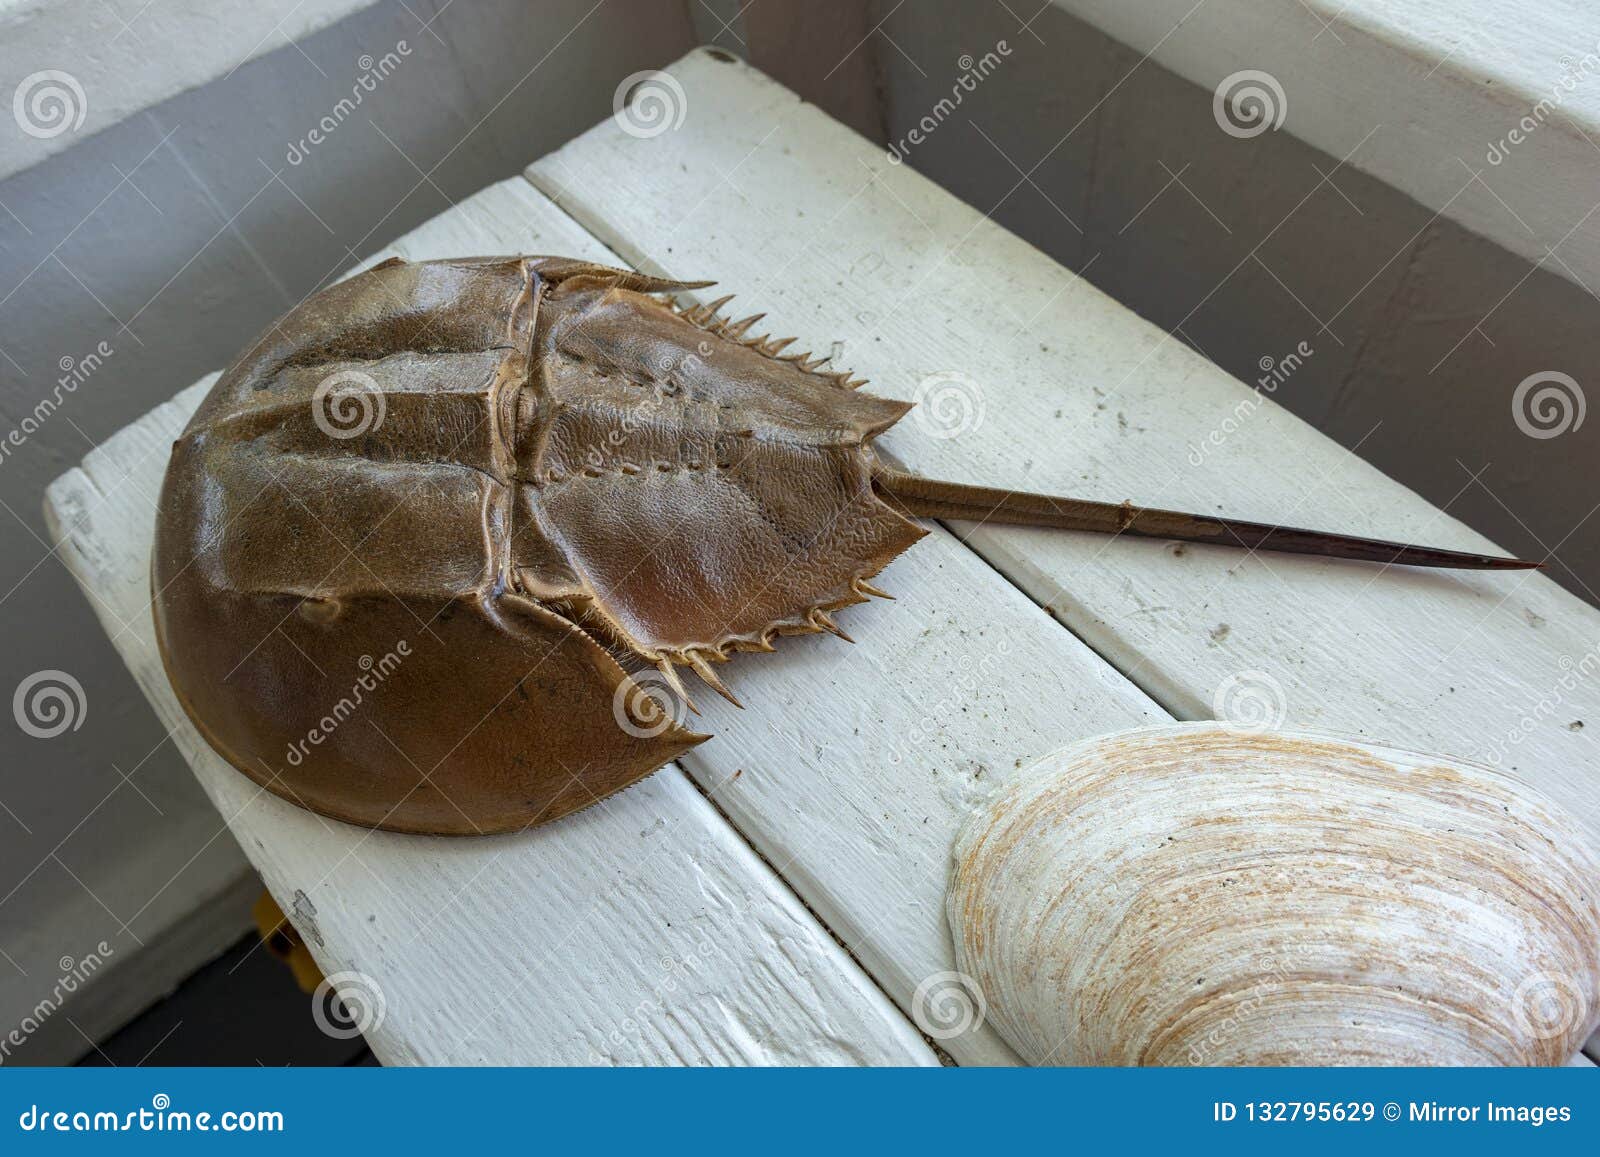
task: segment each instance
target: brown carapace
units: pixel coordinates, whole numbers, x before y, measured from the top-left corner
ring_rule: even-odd
[[[329,816],[377,828],[437,834],[501,833],[559,818],[633,783],[707,737],[686,729],[680,667],[727,695],[714,667],[738,651],[771,650],[776,635],[838,630],[832,613],[878,592],[870,580],[924,533],[912,516],[1031,524],[1428,566],[1513,567],[1530,563],[1193,515],[927,481],[884,465],[870,444],[911,406],[856,391],[861,383],[749,332],[756,319],[726,322],[716,304],[680,308],[670,295],[699,286],[548,256],[385,263],[318,293],[276,323],[222,376],[175,445],[162,492],[153,560],[154,612],[161,652],[182,706],[219,754],[271,792]]]

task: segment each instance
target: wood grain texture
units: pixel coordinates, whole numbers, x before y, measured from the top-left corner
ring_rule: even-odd
[[[627,259],[655,273],[721,278],[715,293],[739,292],[734,308],[769,311],[764,326],[836,355],[881,394],[926,402],[879,442],[908,467],[935,477],[1199,511],[1482,551],[1491,544],[967,207],[748,68],[693,54],[673,66],[689,100],[683,128],[646,141],[630,138],[609,121],[529,169],[530,178]],[[1515,771],[1574,811],[1600,839],[1595,733],[1600,721],[1600,614],[1540,575],[1459,574],[958,523],[959,532],[986,558],[1176,716],[1203,719],[1241,699],[1264,706],[1276,722],[1433,750]]]
[[[181,714],[152,645],[147,586],[154,505],[168,446],[214,379],[207,378],[111,439],[51,487],[47,508],[69,565],[116,636],[116,644],[220,811],[218,836],[230,826],[329,976],[343,972],[354,994],[380,993],[384,1014],[366,1035],[385,1063],[680,1063],[935,1064],[938,1060],[913,1028],[690,782],[674,767],[560,824],[513,836],[460,840],[394,836],[333,823],[267,795],[212,754]],[[519,178],[484,190],[373,259],[530,251],[615,260]],[[120,633],[112,614],[134,625]]]
[[[609,121],[529,168],[527,176],[638,268],[678,277],[718,276],[717,294],[738,291],[735,309],[768,311],[767,327],[871,379],[874,393],[932,401],[953,385],[954,419],[906,420],[879,443],[908,466],[933,476],[1216,512],[1480,550],[1492,545],[990,222],[749,68],[695,53],[672,67],[689,99],[683,128],[645,141],[626,136]],[[1600,615],[1541,576],[1459,576],[1020,529],[957,527],[992,564],[1180,719],[1265,708],[1277,723],[1355,735],[1480,761],[1521,775],[1576,813],[1592,836],[1600,832],[1594,737],[1600,713]],[[885,966],[851,929],[877,928],[884,956],[899,957],[914,943],[904,911],[887,918],[805,829],[846,822],[813,792],[780,788],[729,810],[875,971]],[[707,780],[739,761],[723,757],[747,723],[711,719],[722,742],[703,746],[685,766]],[[939,608],[988,622],[987,588]],[[1003,679],[996,697],[1009,708],[1035,692]],[[908,970],[878,976],[904,1003]],[[927,864],[922,856],[893,845],[884,853],[906,865]],[[854,825],[875,832],[883,817],[855,808]],[[752,663],[737,686],[771,677]],[[1099,730],[1119,725],[1108,711]]]
[[[930,1062],[934,1055],[684,778],[671,767],[604,805],[529,835],[482,841],[423,840],[344,829],[257,794],[187,734],[197,771],[312,942],[325,964],[378,978],[389,1010],[374,1042],[389,1060],[748,1060]],[[843,338],[842,364],[877,373],[877,391],[911,397],[922,374],[985,366],[986,420],[943,442],[909,419],[889,442],[904,461],[955,477],[985,465],[1079,482],[1077,467],[1117,480],[1124,450],[1147,469],[1162,447],[1115,430],[1114,411],[1096,420],[1088,381],[1067,389],[1056,370],[1102,365],[1141,323],[909,173],[892,169],[851,135],[739,65],[694,58],[678,67],[691,103],[684,128],[641,144],[607,124],[530,173],[649,268],[692,264],[773,307],[778,326],[823,349]],[[901,598],[841,613],[857,648],[825,636],[783,640],[776,655],[749,657],[724,670],[750,710],[703,702],[713,741],[692,752],[685,768],[900,1003],[926,1022],[917,992],[954,963],[943,912],[949,850],[962,819],[1022,763],[1071,740],[1170,717],[1027,596],[942,529],[887,569],[881,583]],[[1291,620],[1302,611],[1263,569],[1232,554],[1090,540],[1076,562],[1110,615],[1125,602],[1162,621],[1156,642],[1200,632],[1166,677],[1182,687],[1195,651],[1240,645],[1179,599],[1194,574],[1163,575],[1208,560],[1249,588],[1242,605]],[[507,183],[479,195],[401,244],[410,257],[500,251],[602,253],[534,193]],[[78,572],[121,595],[148,630],[137,564],[108,579],[88,560],[148,532],[149,510],[108,504],[91,490],[108,449],[55,487],[58,509],[107,506],[67,532]],[[1190,366],[1148,332],[1139,352],[1179,363],[1220,417],[1242,397],[1242,387],[1201,363]],[[938,1040],[964,1063],[1016,1060],[990,1028]],[[1146,640],[1117,619],[1083,612],[1077,620],[1118,663],[1139,655],[1120,639]],[[161,433],[127,432],[114,451],[132,458],[164,446],[197,398],[193,390]],[[1010,263],[1021,270],[1016,295],[981,310],[973,295]],[[145,672],[146,687],[176,722],[163,677]],[[1023,421],[1008,415],[1000,390],[1032,404]],[[1250,420],[1282,431],[1287,420],[1268,407]],[[664,850],[639,853],[655,830]],[[1000,308],[1027,310],[1003,327]],[[1014,543],[1050,539],[1009,531]]]
[[[955,966],[942,904],[950,845],[969,808],[1019,765],[1071,740],[1169,717],[942,527],[897,560],[876,581],[897,598],[843,610],[836,618],[858,643],[852,648],[829,636],[783,639],[776,654],[745,657],[721,670],[745,705],[743,712],[716,701],[702,704],[701,727],[716,736],[680,761],[889,992],[924,1027],[939,1029],[930,1004],[938,992],[924,983]],[[984,1025],[937,1041],[960,1063],[1015,1063],[1015,1055]],[[546,159],[552,171],[563,171],[573,148]],[[634,179],[637,194],[648,197],[648,181]]]

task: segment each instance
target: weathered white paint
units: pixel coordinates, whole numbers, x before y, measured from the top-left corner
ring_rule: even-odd
[[[871,378],[878,393],[911,398],[927,375],[954,374],[984,415],[971,430],[941,441],[909,417],[883,440],[903,462],[932,475],[1239,514],[1482,549],[1486,542],[937,189],[749,69],[696,54],[673,66],[691,110],[681,130],[639,142],[608,122],[529,169],[529,177],[635,265],[681,277],[716,276],[769,326]],[[1235,705],[1261,690],[1282,722],[1470,757],[1495,755],[1600,831],[1592,734],[1600,715],[1599,614],[1538,575],[1456,575],[1014,529],[965,529],[973,546],[1177,716],[1211,718],[1220,691]],[[961,791],[1044,749],[1047,737],[1110,730],[1151,709],[1118,687],[1092,705],[1065,697],[1093,693],[1093,672],[1068,645],[1041,635],[977,572],[930,540],[884,573],[901,604],[847,612],[844,624],[864,645],[842,653],[831,639],[788,641],[778,655],[741,661],[731,674],[750,711],[706,710],[716,738],[684,759],[689,773],[711,783],[748,769],[721,797],[739,824],[901,1001],[917,971],[937,966],[937,914],[926,911],[937,850],[952,841]],[[1188,465],[1189,447],[1248,403],[1261,407],[1198,466]],[[1012,647],[965,691],[972,664],[1003,641]],[[961,1060],[993,1056],[964,1037],[946,1045]],[[913,761],[890,758],[916,735],[930,736]],[[760,704],[777,699],[786,722],[764,723]]]
[[[0,437],[31,427],[61,375],[60,359],[82,360],[104,339],[115,354],[18,447],[7,445],[0,471],[0,577],[7,645],[0,653],[0,694],[40,669],[63,669],[82,682],[89,710],[81,729],[47,740],[31,738],[0,714],[1,741],[29,770],[1,784],[0,845],[0,1036],[19,1024],[54,987],[62,954],[82,955],[104,939],[114,948],[115,983],[81,986],[12,1059],[69,1061],[91,1049],[85,1035],[101,1040],[253,927],[246,904],[214,902],[242,894],[256,877],[230,836],[216,838],[217,814],[101,631],[86,600],[60,594],[68,576],[54,557],[39,512],[46,486],[100,441],[172,396],[175,387],[225,363],[266,324],[349,260],[387,242],[582,130],[609,110],[618,79],[687,50],[694,42],[684,10],[646,0],[475,0],[408,0],[369,8],[290,45],[275,35],[252,62],[95,133],[70,133],[76,145],[0,183]],[[287,165],[285,154],[351,94],[365,54],[381,59],[404,38],[410,54],[299,166]],[[178,6],[159,0],[135,20],[144,0],[93,1],[91,10],[119,10],[140,31],[147,17]],[[188,40],[164,34],[142,42],[150,54],[182,57]],[[80,54],[109,51],[130,39],[83,34]],[[0,139],[12,131],[11,88],[0,83]],[[563,43],[530,77],[529,44]],[[230,5],[218,2],[200,22],[225,19]],[[0,59],[15,46],[0,30]]]
[[[1600,363],[1595,299],[1548,261],[1543,269],[1284,131],[1236,140],[1216,124],[1212,91],[1183,79],[1060,8],[1041,4],[1013,15],[1002,5],[920,0],[897,9],[875,39],[892,140],[899,141],[950,92],[957,56],[1007,38],[1012,54],[908,157],[908,164],[1247,383],[1263,378],[1259,359],[1285,355],[1303,341],[1315,352],[1273,395],[1275,400],[1435,504],[1513,551],[1555,551],[1550,576],[1593,604],[1600,600],[1600,520],[1586,519],[1600,487],[1600,423],[1591,420],[1555,439],[1529,438],[1513,419],[1517,383],[1540,369],[1572,373],[1594,401],[1586,367]],[[1504,213],[1487,184],[1475,183],[1455,203],[1476,199],[1487,212]],[[827,87],[794,86],[802,96],[832,113]]]
[[[937,995],[950,986],[918,987],[957,966],[943,906],[951,848],[969,810],[1024,764],[1065,743],[1112,730],[1167,720],[1166,714],[942,527],[908,551],[874,580],[896,598],[842,610],[835,616],[856,646],[827,635],[780,639],[776,654],[744,656],[720,671],[746,706],[742,712],[720,701],[699,702],[711,740],[685,755],[680,762],[908,1013],[925,1025],[952,1027],[937,1017]],[[938,1040],[961,1064],[1015,1063],[1015,1057],[989,1028]]]
[[[514,836],[454,841],[371,832],[323,819],[270,796],[219,760],[182,715],[155,654],[148,608],[148,558],[157,492],[169,444],[214,379],[208,377],[111,439],[50,488],[49,511],[69,565],[216,806],[328,974],[351,972],[353,989],[381,992],[386,1015],[366,1035],[385,1063],[730,1063],[937,1064],[917,1032],[678,769],[670,766],[637,786],[564,822]],[[617,260],[518,178],[476,194],[382,253],[416,258],[523,250]]]
[[[1283,130],[1386,181],[1433,209],[1594,292],[1600,285],[1600,195],[1595,190],[1600,158],[1600,22],[1584,0],[1554,0],[1511,6],[1486,0],[1150,0],[1135,4],[1110,0],[1053,0],[1056,4],[1187,79],[1211,89],[1240,70],[1262,70],[1278,80],[1286,102]],[[1493,192],[1493,198],[1463,196],[1475,173]],[[1533,127],[1519,144],[1507,138],[1527,116]]]
[[[0,118],[0,179],[28,167],[94,133],[178,93],[220,77],[249,60],[302,38],[375,2],[369,0],[0,0],[0,89],[5,115]],[[12,109],[19,88],[32,95],[45,85],[63,94],[64,105],[37,118],[24,114],[44,136],[24,132]],[[44,70],[68,74],[77,89],[59,79],[28,80]]]
[[[632,263],[677,277],[713,276],[748,309],[769,311],[766,324],[815,348],[837,348],[839,364],[871,379],[877,393],[907,398],[953,384],[980,416],[959,436],[943,438],[932,404],[906,418],[882,440],[903,463],[927,475],[1110,500],[1210,511],[1469,549],[1493,549],[1483,539],[920,177],[746,67],[694,54],[673,66],[692,109],[680,131],[637,141],[609,121],[529,170],[531,178]],[[1538,574],[1425,571],[1065,533],[960,524],[960,530],[983,555],[1178,717],[1211,718],[1216,699],[1264,684],[1280,721],[1499,763],[1567,805],[1599,838],[1600,614]],[[1206,439],[1246,411],[1250,415],[1215,446]]]
[[[1159,335],[912,174],[862,168],[882,155],[743,67],[694,56],[677,67],[691,104],[684,128],[642,145],[607,124],[530,171],[617,243],[612,248],[651,267],[715,272],[816,347],[842,337],[841,361],[876,375],[880,392],[911,395],[921,372],[977,371],[990,394],[983,424],[942,446],[948,476],[1034,463],[1045,475],[1071,462],[1113,486],[1161,462],[1160,436],[1131,427],[1234,405],[1243,389],[1209,366],[1151,367],[1160,383],[1184,386],[1162,407],[1128,405],[1130,434],[1117,433],[1116,401],[1095,412],[1091,382],[1150,349]],[[745,657],[727,670],[749,710],[702,702],[714,741],[692,752],[686,768],[906,1009],[917,1009],[916,986],[953,962],[942,910],[949,850],[961,818],[1023,761],[1069,739],[1164,718],[1166,714],[948,534],[938,530],[882,576],[899,601],[852,608],[839,616],[860,646],[824,637],[784,640],[777,655]],[[244,837],[291,911],[309,859],[332,864],[355,842],[358,854],[340,867],[312,918],[347,966],[396,981],[388,996],[407,1022],[378,1048],[387,1059],[504,1059],[504,1041],[555,1033],[563,1057],[593,1047],[590,999],[625,1011],[650,995],[652,976],[626,953],[673,940],[658,907],[685,904],[675,881],[704,874],[705,843],[679,873],[647,868],[622,893],[633,906],[593,939],[589,980],[621,970],[633,1004],[607,987],[518,993],[495,1034],[450,1052],[449,1030],[494,1005],[462,972],[503,985],[509,970],[495,956],[529,925],[571,918],[571,903],[543,902],[641,864],[619,853],[631,825],[569,837],[681,779],[671,768],[605,806],[507,843],[515,871],[473,864],[498,886],[468,888],[459,906],[430,923],[417,896],[445,899],[473,875],[460,859],[497,843],[354,834],[268,799],[255,799],[234,823],[241,833],[270,829],[278,843]],[[1253,662],[1266,649],[1251,624],[1313,613],[1323,599],[1378,577],[1369,569],[1300,563],[1292,595],[1261,562],[1194,548],[1177,560],[1156,545],[1083,539],[1071,561],[1105,614],[1080,616],[1095,645],[1145,679],[1145,655],[1121,643],[1128,621],[1164,614],[1157,643],[1203,635],[1175,658],[1160,687],[1205,679],[1204,648]],[[636,1059],[694,1059],[747,1030],[748,1016],[710,1026],[734,993],[787,1008],[788,982],[717,972],[673,1008],[691,1041],[646,1030],[626,1055]],[[556,249],[593,244],[546,221],[542,231],[518,224],[530,195],[497,186],[492,203],[475,197],[425,252]],[[1331,453],[1319,437],[1269,409],[1252,420],[1270,428],[1232,461],[1238,503],[1263,471]],[[839,1036],[805,1020],[831,1010],[842,987],[853,1009],[872,1003],[845,971],[779,1019],[823,1058],[837,1057]],[[1244,641],[1215,628],[1187,569],[1204,563],[1247,589]],[[1430,521],[1415,499],[1342,457],[1379,497],[1398,504],[1396,531]],[[990,1029],[939,1042],[967,1062],[1015,1060]],[[197,771],[223,806],[254,790],[196,746]],[[926,436],[911,418],[889,439],[900,458],[935,471]],[[859,1060],[907,1049],[891,1012],[869,1036],[883,1045],[853,1050]],[[1382,727],[1404,722],[1398,707],[1355,700],[1342,708]],[[1349,643],[1306,675],[1316,680],[1374,643]],[[1015,333],[1031,317],[1048,349],[1035,355]],[[729,924],[765,944],[774,933],[748,915]],[[539,860],[533,846],[570,838],[570,853]],[[1467,544],[1472,536],[1444,520],[1433,537]],[[998,321],[995,285],[1010,289],[1002,304],[1023,314]],[[138,559],[119,580],[142,599]],[[127,510],[121,517],[148,536],[149,513]],[[1092,562],[1103,548],[1119,550],[1117,571]],[[1385,630],[1404,633],[1407,614],[1388,614]],[[1414,579],[1391,573],[1381,578],[1417,594]],[[164,680],[145,672],[153,696],[169,695]],[[1302,646],[1286,651],[1301,664],[1320,661]],[[1177,403],[1191,387],[1201,396],[1188,410]],[[1225,474],[1220,468],[1192,484],[1200,490]],[[1134,595],[1166,595],[1123,609]],[[1294,444],[1272,456],[1273,436]],[[83,486],[74,473],[55,492]],[[981,443],[989,457],[964,460]]]

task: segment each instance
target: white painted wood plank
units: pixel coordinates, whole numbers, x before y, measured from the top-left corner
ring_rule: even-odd
[[[672,68],[686,92],[687,114],[680,130],[637,140],[609,121],[529,169],[529,177],[632,263],[675,276],[713,276],[780,332],[828,350],[887,396],[916,397],[920,382],[953,383],[976,417],[954,438],[935,413],[906,419],[883,440],[896,457],[924,474],[1117,501],[1128,500],[1475,549],[1491,544],[1004,231],[752,70],[693,53]],[[1261,695],[1281,722],[1486,761],[1519,773],[1573,810],[1600,837],[1595,735],[1600,732],[1600,614],[1540,575],[1433,572],[1056,532],[963,526],[978,551],[1180,718],[1212,718],[1216,701]]]
[[[906,1011],[931,1031],[952,1027],[935,1015],[944,985],[938,977],[956,968],[944,912],[944,889],[954,835],[973,803],[1021,765],[1076,739],[1169,717],[943,528],[937,528],[876,579],[897,598],[841,611],[840,623],[859,643],[852,648],[829,636],[783,639],[776,654],[742,657],[725,671],[745,705],[743,712],[719,701],[702,702],[703,724],[716,738],[686,754],[681,762]],[[982,1024],[937,1041],[955,1060],[967,1064],[1017,1063],[1015,1054]],[[564,171],[569,159],[581,168],[593,135],[531,169]],[[692,92],[691,100],[751,97],[745,80],[731,93]],[[646,197],[655,177],[640,173],[634,188]]]
[[[206,379],[112,439],[51,487],[48,505],[69,565],[100,611],[122,654],[222,814],[327,973],[359,973],[350,986],[380,992],[386,1014],[366,1035],[385,1063],[672,1063],[937,1064],[918,1033],[675,766],[625,792],[562,822],[515,836],[453,840],[370,832],[323,819],[262,792],[211,752],[180,712],[155,655],[148,609],[148,553],[157,491],[170,440],[214,379]],[[414,258],[526,250],[616,260],[522,181],[516,178],[486,190],[407,236],[388,252]]]
[[[695,54],[673,67],[689,103],[682,129],[642,142],[607,123],[530,168],[528,176],[634,264],[678,276],[720,276],[716,293],[741,290],[745,309],[769,309],[771,326],[873,378],[879,393],[912,398],[926,375],[957,374],[984,417],[958,437],[940,440],[910,419],[885,439],[900,460],[937,475],[1314,522],[1471,548],[1484,541],[1266,402],[1194,467],[1187,447],[1255,395],[913,173],[885,166],[874,149],[749,69]],[[1079,688],[1086,668],[1059,640],[1052,642],[939,538],[923,543],[884,573],[901,604],[856,609],[845,624],[862,646],[841,654],[831,640],[789,640],[781,651],[732,669],[747,713],[709,706],[707,726],[718,736],[683,761],[701,782],[725,783],[718,800],[907,1009],[914,979],[939,960],[926,906],[978,766],[995,778],[1066,733],[1104,731],[1155,712],[1119,690],[1098,703],[1050,704],[1050,694]],[[1215,691],[1237,676],[1243,689],[1282,687],[1282,721],[1475,755],[1558,686],[1567,649],[1600,640],[1600,617],[1544,579],[1406,573],[1344,564],[997,528],[971,541],[1037,599],[1184,717],[1210,718]],[[1590,741],[1559,719],[1509,747],[1506,760],[1596,824]],[[945,1043],[964,1061],[1001,1060],[983,1033]],[[1464,631],[1484,635],[1458,656]],[[776,699],[780,722],[761,718]]]
[[[1166,714],[942,528],[915,546],[875,579],[896,599],[847,609],[835,616],[857,645],[826,636],[782,639],[775,654],[742,657],[721,671],[746,706],[742,712],[719,700],[700,704],[711,740],[680,761],[884,987],[927,1032],[953,1027],[938,1018],[935,993],[951,987],[929,981],[956,968],[943,905],[952,844],[970,809],[1017,770],[1058,746],[1108,731],[1166,720]],[[982,1028],[938,1041],[961,1064],[1017,1063],[1014,1054],[990,1030]]]
[[[1059,6],[1209,92],[1243,69],[1264,72],[1275,78],[1283,95],[1282,129],[1378,177],[1435,210],[1585,288],[1600,286],[1600,213],[1595,213],[1600,160],[1592,141],[1600,131],[1600,21],[1585,0],[1549,0],[1510,8],[1490,0],[1183,0],[1054,0]],[[1475,172],[1493,190],[1490,196],[1467,194]]]
[[[167,98],[221,76],[260,55],[307,36],[371,4],[375,0],[0,0],[0,92],[22,99],[22,114],[0,132],[0,179],[35,164],[83,139]]]

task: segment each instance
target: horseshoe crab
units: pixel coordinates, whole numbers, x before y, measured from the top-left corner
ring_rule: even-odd
[[[512,257],[385,263],[317,293],[273,325],[220,378],[174,446],[161,496],[153,558],[153,602],[159,648],[180,703],[215,750],[267,790],[331,817],[377,828],[435,834],[500,833],[556,819],[629,785],[708,737],[685,727],[683,667],[732,700],[713,667],[739,651],[770,651],[777,635],[840,630],[833,612],[877,594],[877,572],[925,533],[914,517],[1021,523],[1427,566],[1520,567],[1533,563],[1195,515],[923,480],[881,462],[870,443],[912,407],[856,391],[863,383],[773,339],[747,336],[759,317],[727,321],[718,303],[681,308],[671,295],[711,283],[681,283],[565,258]]]

